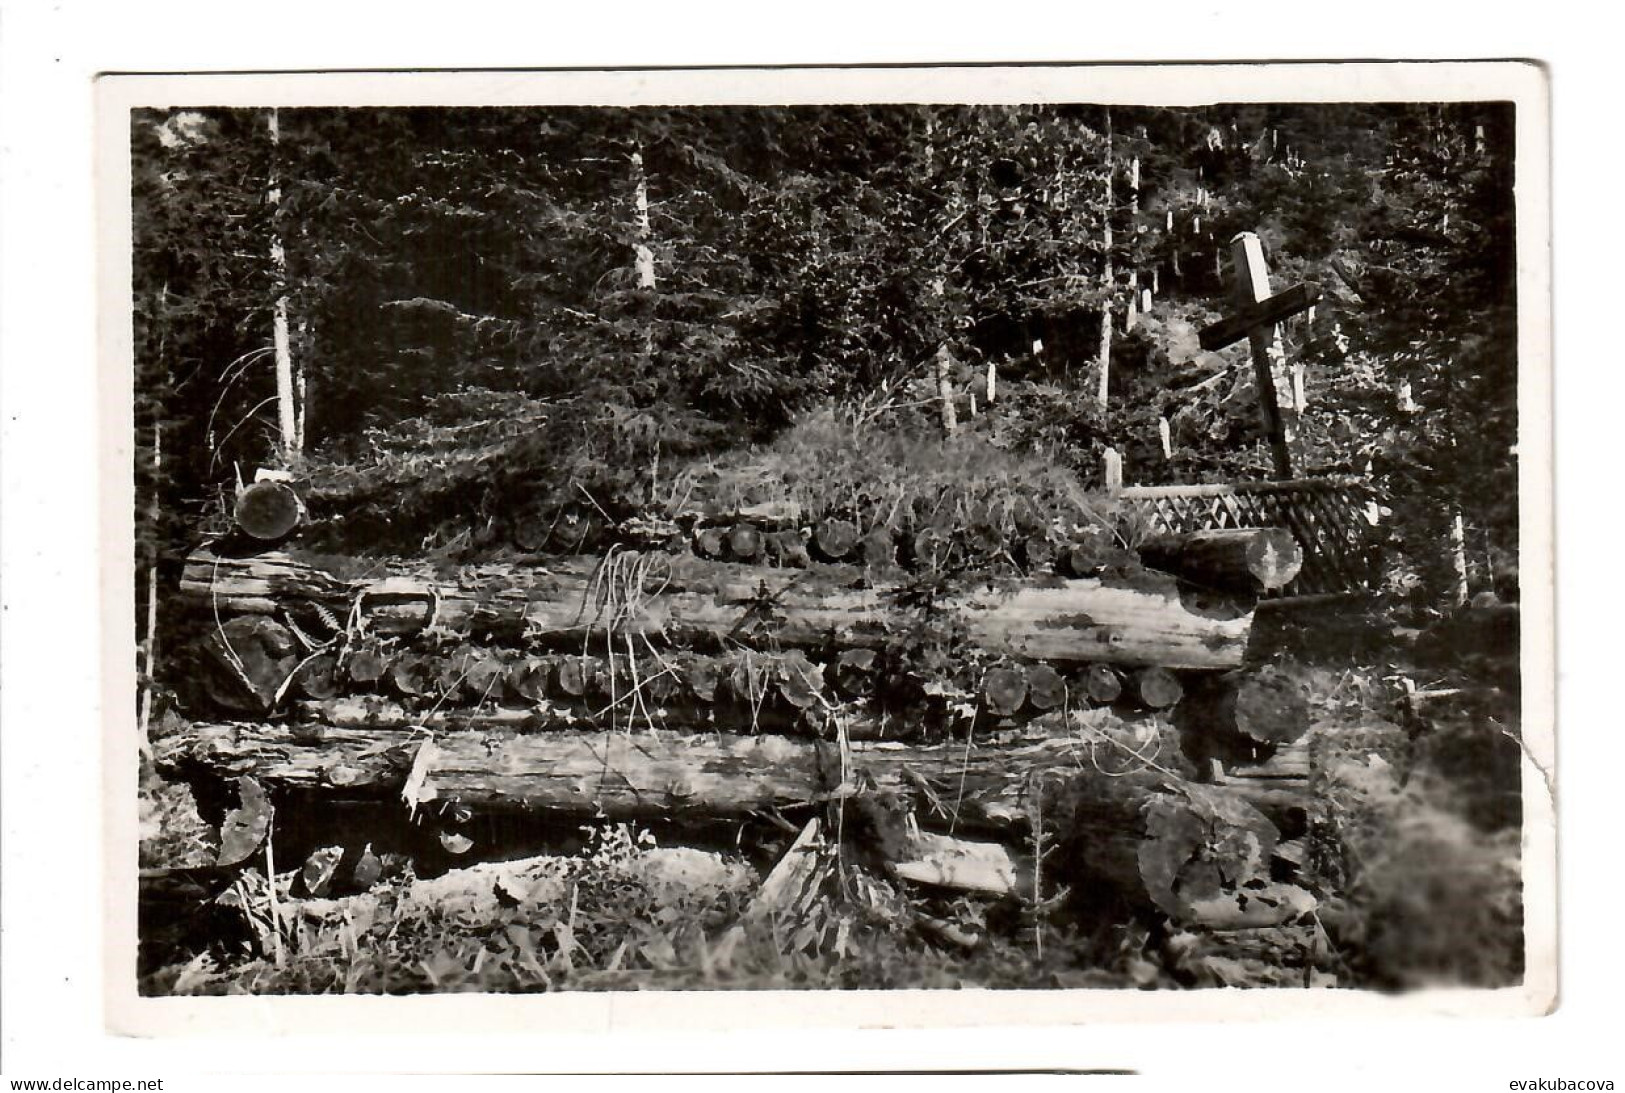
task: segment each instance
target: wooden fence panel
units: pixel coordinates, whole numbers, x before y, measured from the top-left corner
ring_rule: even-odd
[[[1298,540],[1306,555],[1299,577],[1269,598],[1365,593],[1375,588],[1381,569],[1377,530],[1370,515],[1376,497],[1366,481],[1349,476],[1312,479],[1175,486],[1127,486],[1116,495],[1134,507],[1149,534],[1178,533],[1237,527],[1286,527]]]

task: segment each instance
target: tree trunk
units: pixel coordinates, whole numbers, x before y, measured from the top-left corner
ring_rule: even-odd
[[[273,310],[273,343],[279,425],[284,458],[289,465],[297,463],[301,456],[299,441],[299,412],[296,401],[295,377],[289,330],[289,308],[286,254],[279,229],[276,225],[280,212],[281,194],[275,163],[280,137],[278,110],[271,108],[268,121],[273,160],[268,197],[273,223],[270,253],[277,289]]]
[[[1111,113],[1109,108],[1106,113],[1106,171],[1103,209],[1103,255],[1101,319],[1096,400],[1102,409],[1108,404],[1110,381],[1112,337],[1112,296],[1115,284],[1113,227],[1114,193]]]
[[[1145,564],[1211,588],[1248,593],[1283,588],[1299,574],[1304,561],[1302,549],[1289,531],[1279,528],[1229,528],[1155,537],[1140,546],[1140,555]]]
[[[918,628],[918,620],[896,603],[899,591],[852,567],[822,566],[796,570],[713,564],[685,555],[619,555],[613,568],[592,558],[561,558],[545,569],[485,564],[449,572],[290,552],[270,552],[245,558],[220,557],[204,549],[191,554],[180,587],[203,618],[273,614],[313,601],[343,619],[357,602],[361,625],[377,635],[461,634],[480,641],[526,641],[570,650],[611,633],[640,635],[668,644],[742,644],[760,647],[884,647],[893,635]],[[1240,667],[1245,657],[1252,613],[1224,618],[1189,606],[1172,578],[1143,574],[1095,579],[1030,578],[1012,591],[990,586],[943,598],[940,618],[964,628],[970,641],[991,652],[1032,660],[1065,663],[1101,662],[1197,669]]]
[[[159,570],[158,561],[163,552],[162,539],[161,479],[162,473],[162,421],[158,419],[154,421],[152,466],[153,484],[147,515],[148,524],[154,540],[152,557],[146,571],[146,611],[144,640],[142,644],[141,674],[139,678],[138,728],[139,747],[143,755],[150,755],[148,728],[151,720],[152,694],[157,654]],[[159,308],[163,306],[163,293],[160,293]],[[162,355],[163,343],[160,337],[159,350]]]
[[[1199,918],[1205,906],[1233,898],[1246,882],[1266,879],[1277,832],[1266,818],[1222,787],[1197,786],[1156,767],[1105,768],[1088,745],[1066,738],[976,747],[852,743],[844,755],[835,746],[776,737],[704,736],[565,732],[534,735],[386,732],[316,726],[198,724],[161,742],[160,765],[179,776],[251,777],[276,790],[304,789],[350,799],[388,799],[407,791],[409,776],[422,778],[411,790],[419,808],[434,801],[484,811],[635,820],[743,819],[761,811],[815,805],[861,792],[890,798],[932,830],[981,831],[1021,840],[1036,822],[1060,833],[1062,871],[1112,885],[1124,895],[1186,920]]]

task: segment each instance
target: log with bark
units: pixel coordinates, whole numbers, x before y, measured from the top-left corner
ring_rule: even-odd
[[[1280,528],[1229,528],[1155,537],[1140,545],[1140,558],[1148,565],[1211,588],[1247,593],[1280,590],[1297,576],[1304,562],[1302,549],[1290,531]]]
[[[371,631],[405,638],[424,632],[569,648],[611,632],[682,645],[746,644],[761,647],[883,647],[892,635],[916,629],[916,619],[901,603],[909,589],[876,582],[860,568],[821,565],[799,570],[711,564],[687,555],[616,555],[613,564],[589,558],[560,558],[545,568],[486,565],[445,571],[280,551],[235,559],[200,550],[187,559],[182,594],[208,616],[275,615],[290,603],[313,602],[344,618],[359,598],[358,612]],[[985,585],[945,596],[934,609],[985,650],[1029,660],[1074,663],[1096,662],[1198,669],[1234,668],[1244,663],[1252,613],[1206,612],[1190,604],[1172,578],[1143,574],[1095,579],[1032,578],[1009,587]],[[368,615],[375,588],[410,586],[423,590],[398,614]]]
[[[1035,822],[1055,831],[1062,847],[1059,869],[1188,921],[1236,907],[1249,883],[1265,883],[1277,834],[1269,820],[1224,787],[1194,785],[1156,765],[1103,766],[1093,745],[1078,737],[1029,738],[976,747],[852,743],[848,748],[772,736],[678,735],[614,732],[519,735],[496,732],[429,733],[272,724],[199,724],[162,740],[158,758],[164,770],[184,776],[226,778],[249,774],[274,790],[318,790],[343,799],[389,799],[409,792],[418,808],[437,803],[480,811],[538,813],[573,823],[584,817],[639,820],[733,818],[870,796],[902,802],[926,829],[988,832],[1023,842]]]

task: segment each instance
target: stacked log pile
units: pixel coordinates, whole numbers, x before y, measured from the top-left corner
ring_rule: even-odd
[[[1020,888],[1016,875],[1039,868],[1184,921],[1230,922],[1276,906],[1289,918],[1303,901],[1280,890],[1277,848],[1304,796],[1290,777],[1253,777],[1287,752],[1309,722],[1301,691],[1286,673],[1247,661],[1255,598],[1294,572],[1291,536],[1265,531],[1152,542],[1141,556],[1098,533],[1029,532],[1014,544],[985,527],[895,533],[836,516],[809,523],[784,505],[708,515],[685,526],[655,519],[633,523],[603,556],[557,555],[457,567],[314,554],[293,541],[303,510],[273,490],[239,509],[256,529],[196,550],[181,583],[198,629],[192,722],[158,743],[162,763],[192,780],[252,778],[276,794],[316,794],[336,802],[401,802],[414,818],[507,813],[570,829],[585,819],[752,821],[854,809],[896,819],[867,825],[896,875],[924,884]],[[996,854],[957,844],[968,836],[1005,844]],[[1001,565],[964,564],[997,555]]]

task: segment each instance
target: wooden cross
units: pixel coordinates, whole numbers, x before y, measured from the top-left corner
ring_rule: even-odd
[[[1262,420],[1269,439],[1277,478],[1292,479],[1297,441],[1297,406],[1277,323],[1314,306],[1321,296],[1318,286],[1300,283],[1273,295],[1260,239],[1254,232],[1242,232],[1231,240],[1237,313],[1199,331],[1201,348],[1214,352],[1246,338],[1250,343]],[[1283,405],[1278,392],[1284,388],[1290,395]]]

